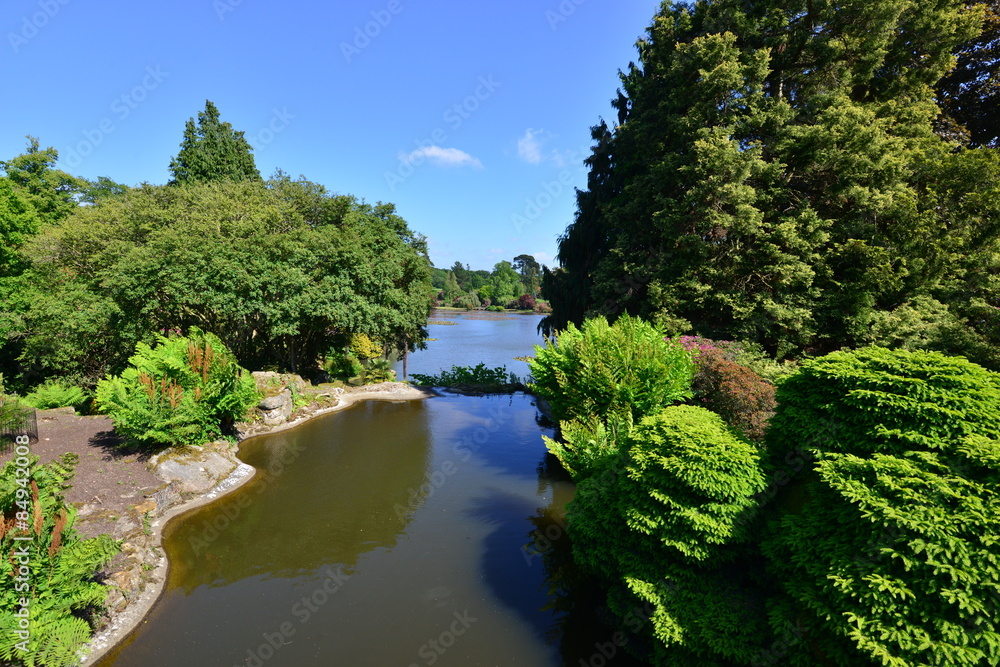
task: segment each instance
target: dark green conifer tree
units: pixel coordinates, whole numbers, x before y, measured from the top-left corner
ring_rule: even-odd
[[[752,340],[779,354],[821,353],[842,347],[898,341],[910,346],[941,349],[961,339],[958,351],[992,366],[1000,360],[992,334],[999,320],[986,292],[964,288],[978,279],[965,257],[981,267],[994,266],[999,236],[993,222],[1000,197],[994,182],[1000,162],[992,150],[955,151],[961,144],[934,133],[940,111],[933,88],[955,63],[953,55],[982,31],[982,13],[955,0],[937,3],[896,0],[875,3],[852,0],[840,3],[719,0],[665,4],[638,45],[639,61],[621,74],[622,88],[614,102],[618,124],[595,126],[588,189],[579,193],[577,217],[560,240],[560,269],[547,275],[545,289],[555,311],[549,325],[557,329],[589,315],[631,313],[654,319],[670,331]]]
[[[197,122],[192,118],[187,121],[180,150],[177,157],[170,159],[171,185],[199,182],[228,180],[237,181],[245,180],[262,181],[261,176],[255,165],[251,147],[244,137],[244,132],[234,130],[230,123],[221,121],[219,111],[211,101],[206,100],[205,110],[199,113]]]

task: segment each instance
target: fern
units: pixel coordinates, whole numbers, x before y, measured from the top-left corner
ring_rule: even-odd
[[[119,376],[102,380],[97,387],[97,400],[99,408],[110,415],[117,431],[129,439],[152,448],[205,443],[221,436],[224,424],[242,418],[259,397],[252,376],[239,367],[234,357],[215,335],[192,328],[188,337],[161,338],[156,348],[140,343],[127,369]]]
[[[95,573],[118,553],[121,545],[106,535],[90,539],[80,539],[73,527],[76,516],[76,509],[64,502],[63,493],[71,484],[78,456],[66,453],[61,459],[41,466],[37,465],[37,457],[31,457],[29,485],[32,509],[27,532],[18,528],[16,519],[18,482],[15,462],[9,462],[0,473],[0,549],[5,556],[0,562],[0,580],[10,583],[15,575],[13,553],[17,549],[29,544],[30,589],[20,592],[11,584],[0,588],[0,659],[20,662],[29,667],[62,667],[78,662],[78,650],[90,638],[92,631],[87,619],[102,605],[107,593],[107,587],[93,579]],[[30,618],[26,653],[17,647],[24,639],[16,634],[17,622],[15,615],[21,598],[29,600]],[[31,536],[31,542],[16,542],[14,536]]]

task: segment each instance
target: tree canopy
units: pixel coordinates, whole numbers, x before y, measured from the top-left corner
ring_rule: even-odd
[[[884,342],[963,353],[994,368],[1000,363],[997,333],[1000,317],[996,293],[1000,155],[989,149],[961,150],[962,143],[934,133],[940,112],[933,88],[983,30],[982,12],[954,1],[930,4],[913,1],[825,3],[718,1],[665,4],[638,45],[639,61],[621,73],[622,87],[614,101],[618,122],[594,126],[587,189],[579,192],[576,217],[559,241],[560,269],[545,274],[545,291],[555,311],[548,328],[559,329],[597,313],[613,317],[626,312],[654,319],[671,332],[753,341],[780,355],[819,354],[842,347]]]
[[[198,327],[216,334],[244,367],[259,368],[271,365],[309,373],[339,334],[363,333],[388,344],[416,348],[422,344],[429,305],[429,268],[423,238],[410,231],[391,205],[368,205],[348,196],[331,195],[320,185],[283,176],[267,183],[231,181],[174,186],[142,186],[81,208],[61,224],[47,229],[27,248],[38,293],[24,317],[22,364],[39,376],[65,375],[94,380],[121,369],[138,342],[151,342],[158,335]]]

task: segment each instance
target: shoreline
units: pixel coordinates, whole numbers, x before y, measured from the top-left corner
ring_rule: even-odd
[[[238,453],[243,443],[256,437],[289,430],[313,419],[347,409],[360,401],[398,401],[423,400],[437,395],[432,390],[419,389],[407,384],[394,382],[357,388],[339,395],[337,404],[310,411],[307,405],[304,413],[292,420],[275,426],[255,430],[247,434],[228,450],[229,457],[237,466],[227,476],[205,492],[168,509],[149,524],[152,549],[159,553],[156,566],[150,573],[150,579],[139,595],[128,603],[124,609],[110,615],[107,625],[95,634],[80,650],[88,653],[77,663],[78,667],[90,667],[102,659],[130,636],[146,618],[165,592],[170,565],[163,547],[163,532],[167,524],[175,518],[216,501],[244,485],[256,476],[257,469],[239,460]]]

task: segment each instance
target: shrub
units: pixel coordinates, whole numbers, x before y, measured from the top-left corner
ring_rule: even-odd
[[[353,354],[362,360],[374,359],[383,356],[384,352],[382,345],[377,342],[365,334],[352,334],[350,341],[350,349]]]
[[[72,407],[79,410],[89,399],[88,393],[78,387],[69,385],[57,380],[50,380],[36,388],[22,399],[25,403],[37,409],[43,410],[66,407]]]
[[[188,337],[160,337],[158,346],[153,348],[143,343],[137,345],[135,355],[130,358],[130,367],[117,377],[110,377],[100,382],[97,389],[97,401],[100,409],[110,415],[118,432],[130,440],[146,446],[155,447],[201,444],[219,437],[228,424],[245,416],[260,398],[253,377],[239,366],[232,355],[215,335],[192,328]]]
[[[560,424],[560,439],[556,440],[543,436],[543,440],[549,452],[556,456],[575,481],[579,481],[596,473],[610,465],[619,455],[619,443],[632,427],[631,415],[627,412],[623,414],[612,414],[607,424],[593,417],[584,421],[572,420]]]
[[[504,312],[504,307],[500,305],[494,305],[486,308],[487,311],[494,312]]]
[[[535,381],[531,389],[550,403],[554,417],[561,421],[576,419],[585,420],[594,417],[605,422],[612,413],[631,412],[633,420],[656,413],[665,406],[691,396],[690,390],[694,369],[691,355],[678,344],[666,341],[654,326],[640,319],[623,316],[612,326],[603,317],[587,320],[581,330],[572,324],[554,340],[547,340],[545,347],[535,345],[536,357],[530,364]]]
[[[534,310],[536,305],[536,300],[534,296],[527,294],[523,294],[517,301],[518,305],[518,309],[523,310]]]
[[[513,384],[518,384],[518,379],[513,374],[509,374],[505,366],[497,368],[487,368],[483,362],[474,367],[460,366],[453,366],[451,370],[443,371],[438,375],[410,374],[414,381],[419,385],[449,387],[462,385],[479,386],[495,386]]]
[[[106,534],[84,541],[73,528],[77,510],[65,501],[62,494],[71,481],[78,456],[66,453],[60,460],[39,466],[37,457],[31,457],[27,474],[12,461],[7,463],[0,472],[0,551],[8,557],[0,558],[0,578],[4,583],[0,588],[0,657],[5,663],[57,667],[79,663],[78,649],[91,638],[92,630],[87,618],[93,619],[106,598],[108,588],[92,578],[119,550],[121,545]],[[19,603],[20,598],[31,600],[27,637],[17,635]],[[12,554],[25,544],[30,544],[28,562],[17,562]],[[25,565],[31,574],[27,581],[17,581],[15,568]],[[17,480],[30,478],[27,489]],[[16,541],[15,537],[30,537],[30,542]],[[17,646],[24,641],[27,652],[22,652]]]
[[[331,350],[323,360],[322,365],[324,371],[333,377],[344,380],[348,380],[360,376],[364,371],[364,366],[356,356],[348,351],[344,350]]]
[[[740,555],[739,547],[750,539],[751,525],[744,517],[757,505],[756,496],[767,487],[757,448],[734,433],[718,416],[698,406],[671,406],[642,420],[625,440],[619,465],[605,466],[602,472],[581,482],[569,509],[569,525],[575,561],[612,587],[611,606],[626,627],[629,610],[646,603],[652,607],[650,622],[641,624],[646,646],[652,647],[653,664],[717,664],[719,658],[748,660],[767,628],[757,621],[746,584],[731,563]]]
[[[363,372],[361,376],[363,384],[371,384],[385,382],[393,382],[396,378],[395,371],[391,368],[391,364],[388,360],[380,359],[371,361],[368,366]]]
[[[871,348],[851,353],[836,353],[808,363],[781,386],[767,441],[776,461],[803,446],[815,461],[801,480],[787,489],[763,546],[779,594],[770,603],[770,615],[775,631],[792,622],[809,636],[809,641],[792,647],[789,657],[793,665],[876,663],[898,665],[975,665],[1000,663],[1000,570],[997,557],[1000,526],[1000,376],[964,360],[933,353]]]
[[[696,372],[692,383],[697,403],[719,414],[731,426],[737,429],[752,441],[762,442],[768,421],[773,414],[776,404],[774,385],[766,381],[751,369],[728,359],[724,351],[717,348],[707,348],[695,353]]]

